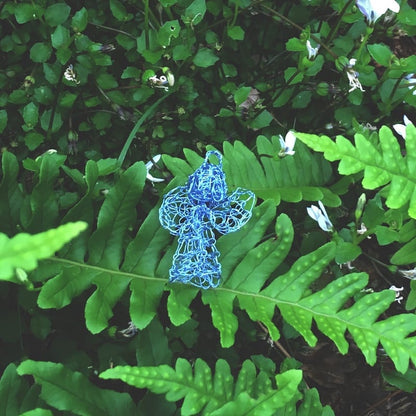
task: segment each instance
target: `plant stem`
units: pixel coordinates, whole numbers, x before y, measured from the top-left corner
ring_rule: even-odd
[[[399,78],[398,78],[387,100],[386,105],[386,111],[389,115],[391,111],[391,104],[393,100],[394,95],[396,92],[401,82],[404,77],[404,75],[403,75]]]
[[[238,0],[236,1],[235,2],[234,13],[232,21],[230,25],[230,27],[233,27],[235,25],[238,14],[239,6],[240,1]]]
[[[149,0],[144,0],[145,9],[144,12],[144,23],[145,35],[145,39],[146,49],[149,50],[150,41],[149,40]]]
[[[142,125],[153,113],[160,103],[166,99],[171,93],[167,93],[160,98],[145,111],[140,119],[136,123],[129,135],[122,149],[118,158],[118,161],[121,167],[123,163],[129,148],[137,132]]]
[[[346,12],[348,8],[354,0],[349,0],[341,11],[338,17],[337,21],[335,25],[330,31],[325,41],[326,44],[329,44],[338,31],[339,27],[343,17]]]
[[[373,33],[374,27],[368,26],[367,25],[366,33],[362,42],[359,48],[356,57],[358,63],[359,61],[363,50],[366,45],[371,34]]]
[[[297,29],[302,32],[305,31],[303,27],[297,24],[285,16],[281,14],[275,10],[267,6],[262,4],[261,7],[265,9],[271,13],[277,16]],[[322,42],[322,40],[317,37],[316,36],[311,34],[310,37],[312,39],[318,44],[322,46],[334,59],[337,59],[338,57],[326,44]]]
[[[103,25],[98,24],[89,22],[89,24],[94,26],[100,28],[116,32],[122,34],[123,34],[133,39],[136,39],[136,37],[129,33],[124,31]]]

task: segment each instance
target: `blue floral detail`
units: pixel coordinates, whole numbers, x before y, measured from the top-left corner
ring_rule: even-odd
[[[221,234],[225,234],[236,231],[246,224],[251,217],[256,198],[251,191],[238,187],[231,195],[227,195],[228,191],[222,166],[222,155],[217,151],[208,151],[202,165],[190,176],[186,185],[175,188],[165,195],[159,213],[160,224],[174,235],[178,236],[178,246],[174,255],[169,277],[170,282],[180,282],[193,285],[205,289],[219,286],[221,278],[221,265],[218,260],[219,252],[216,247],[216,238],[215,231]],[[214,154],[218,160],[218,164],[209,163],[209,157]]]

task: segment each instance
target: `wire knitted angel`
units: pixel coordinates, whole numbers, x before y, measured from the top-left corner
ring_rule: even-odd
[[[222,155],[217,151],[208,151],[202,165],[190,176],[186,185],[175,188],[165,195],[159,213],[160,224],[174,235],[178,235],[178,246],[174,256],[169,278],[170,282],[177,282],[188,283],[204,289],[218,286],[221,278],[221,265],[218,260],[219,252],[215,245],[216,241],[215,230],[222,234],[236,231],[248,222],[251,217],[253,207],[255,203],[255,195],[250,191],[238,187],[231,195],[227,196],[228,191],[222,166]],[[209,162],[209,155],[215,155],[219,162],[216,166]]]

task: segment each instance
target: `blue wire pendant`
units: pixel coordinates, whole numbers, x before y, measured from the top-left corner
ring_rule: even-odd
[[[218,260],[219,252],[216,247],[215,230],[221,234],[225,234],[236,231],[246,224],[251,217],[256,198],[253,192],[242,188],[237,188],[231,195],[227,196],[228,191],[222,166],[222,155],[217,151],[208,151],[202,165],[190,176],[186,185],[175,188],[165,195],[159,211],[160,224],[172,234],[178,236],[178,246],[174,255],[169,277],[170,282],[180,282],[193,285],[205,289],[219,286],[221,278],[221,265]],[[209,157],[214,154],[219,161],[216,165],[209,162]]]

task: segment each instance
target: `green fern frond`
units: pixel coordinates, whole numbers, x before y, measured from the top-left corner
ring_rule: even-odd
[[[330,161],[340,160],[338,169],[341,175],[348,175],[363,172],[362,186],[367,189],[375,189],[388,185],[385,191],[386,199],[386,205],[390,208],[397,209],[409,203],[408,213],[412,218],[416,218],[416,180],[414,174],[416,170],[416,127],[410,123],[407,127],[405,144],[406,154],[402,155],[401,147],[391,130],[385,126],[380,129],[378,142],[357,133],[354,137],[354,143],[342,136],[337,136],[335,141],[326,136],[319,136],[311,134],[296,133],[297,137],[304,143],[315,151],[323,152],[326,159]]]
[[[112,315],[112,309],[127,288],[133,276],[129,273],[118,272],[123,258],[124,240],[128,227],[135,221],[135,209],[142,191],[147,171],[144,165],[142,162],[135,164],[125,171],[115,185],[108,193],[98,215],[97,228],[88,240],[78,247],[77,260],[57,258],[53,261],[62,263],[57,268],[61,270],[56,276],[45,283],[38,298],[38,305],[44,308],[60,308],[70,303],[73,297],[79,295],[92,284],[96,285],[97,289],[87,301],[85,313],[87,325],[91,332],[98,333],[107,327],[108,320]],[[88,204],[89,193],[91,188],[91,183],[88,184],[87,193],[74,209],[79,209],[79,205]],[[86,176],[88,181],[96,177],[96,169],[91,167]],[[88,255],[88,265],[81,260]],[[45,265],[46,269],[51,270],[50,266]]]
[[[283,213],[276,218],[275,201],[268,200],[254,208],[252,219],[239,231],[219,238],[217,246],[221,254],[223,284],[218,289],[202,291],[202,301],[210,307],[214,326],[219,330],[222,346],[232,346],[239,322],[234,308],[245,310],[252,321],[261,321],[268,329],[273,339],[278,339],[280,335],[274,321],[276,311],[301,334],[310,345],[314,345],[317,339],[312,329],[314,321],[319,331],[332,339],[342,353],[348,351],[347,330],[362,351],[368,363],[375,364],[377,346],[382,346],[401,372],[407,370],[409,360],[416,361],[415,337],[409,336],[416,328],[414,315],[400,315],[384,320],[378,319],[394,300],[395,294],[391,290],[365,295],[351,306],[352,299],[367,285],[367,276],[363,273],[353,273],[337,279],[315,293],[310,288],[334,259],[335,251],[334,244],[329,244],[297,260],[284,275],[278,275],[276,271],[285,259],[291,247],[294,231],[289,217]],[[70,303],[74,297],[95,285],[96,289],[87,301],[85,310],[86,324],[91,332],[98,333],[107,327],[115,305],[130,286],[130,314],[137,328],[145,328],[155,316],[164,290],[170,290],[167,306],[170,319],[176,326],[185,323],[191,316],[190,304],[200,291],[181,284],[168,284],[168,274],[176,244],[167,231],[161,228],[158,219],[158,207],[154,208],[142,224],[137,234],[131,241],[127,238],[129,229],[135,222],[136,205],[140,198],[146,175],[144,163],[137,163],[123,173],[107,195],[98,215],[97,227],[94,232],[94,225],[56,256],[42,261],[31,278],[43,284],[37,301],[42,308],[61,308]],[[92,190],[97,177],[95,162],[89,162],[86,169],[84,194],[77,204],[68,212],[66,218],[71,219],[84,208],[86,217],[90,217],[97,203],[92,200]],[[189,159],[197,165],[199,156],[194,154]]]
[[[15,269],[21,269],[26,271],[30,271],[36,268],[39,260],[44,259],[51,256],[65,244],[87,228],[87,224],[83,222],[78,222],[74,223],[68,223],[56,228],[38,234],[32,235],[21,233],[11,238],[4,234],[0,233],[0,280],[8,280],[17,283],[22,283],[15,274]]]
[[[50,362],[40,362],[28,360],[20,364],[17,369],[18,375],[30,375],[34,377],[36,383],[41,386],[41,390],[40,397],[49,405],[59,410],[68,411],[72,414],[79,415],[97,416],[132,415],[136,414],[136,407],[131,398],[127,393],[120,393],[110,390],[101,389],[91,383],[86,376],[78,372],[72,372],[61,364]]]
[[[140,367],[120,366],[104,371],[99,377],[106,379],[120,379],[132,386],[139,388],[147,388],[154,393],[165,394],[168,401],[177,401],[184,399],[181,408],[181,414],[185,416],[198,414],[215,416],[226,415],[273,415],[277,408],[282,407],[296,395],[298,386],[302,377],[301,370],[290,370],[275,376],[275,381],[279,389],[274,388],[271,380],[262,373],[257,376],[254,364],[250,361],[245,361],[235,382],[232,376],[228,363],[221,359],[217,361],[214,374],[203,360],[197,359],[193,367],[189,362],[183,359],[178,359],[175,368],[165,365],[154,367]]]
[[[310,153],[307,148],[301,145],[296,146],[296,152],[294,156],[279,158],[278,154],[281,149],[279,138],[273,135],[270,141],[264,136],[257,136],[257,152],[261,156],[257,156],[241,142],[237,141],[232,144],[224,141],[223,148],[224,159],[223,163],[228,185],[232,190],[238,187],[243,187],[251,190],[262,200],[271,199],[278,205],[281,200],[289,202],[298,202],[302,200],[314,201],[321,200],[328,206],[338,206],[340,202],[339,197],[325,186],[331,178],[331,167],[326,161]],[[202,163],[202,158],[192,151],[185,148],[184,152],[187,162],[164,154],[163,159],[168,169],[176,176],[180,177],[185,182],[187,177]]]

